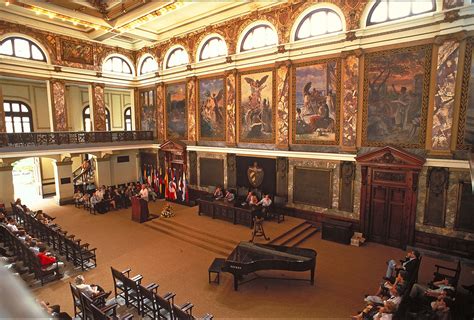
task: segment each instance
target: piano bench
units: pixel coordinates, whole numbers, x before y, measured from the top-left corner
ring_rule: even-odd
[[[225,262],[225,259],[223,258],[215,258],[208,270],[209,282],[209,283],[214,282],[218,284],[219,284],[220,280],[220,273]],[[211,281],[211,274],[214,273],[216,274],[214,281]]]

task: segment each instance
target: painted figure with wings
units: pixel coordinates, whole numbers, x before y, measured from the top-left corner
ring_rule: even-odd
[[[218,93],[207,90],[204,95],[206,98],[201,108],[201,113],[204,131],[209,135],[212,135],[219,125],[220,124],[224,123],[224,116],[220,107],[220,104],[222,104],[223,94],[223,89],[220,89]]]
[[[266,87],[265,83],[269,76],[265,75],[259,80],[255,80],[251,78],[247,77],[244,78],[246,82],[250,85],[251,92],[251,96],[249,98],[249,102],[251,109],[255,108],[260,107],[261,101],[261,94],[262,90]]]
[[[325,98],[321,93],[320,91],[316,90],[316,88],[311,89],[312,85],[312,82],[307,82],[303,89],[304,96],[303,103],[303,108],[302,112],[303,116],[308,115],[312,115],[316,113],[317,113],[318,107],[318,106],[321,102],[325,100]]]

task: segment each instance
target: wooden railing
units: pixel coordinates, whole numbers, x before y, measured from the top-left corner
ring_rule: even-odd
[[[0,133],[0,147],[33,146],[47,146],[51,145],[82,144],[113,142],[147,141],[153,141],[153,131],[117,131],[103,132],[96,131],[94,132],[45,132],[23,133]]]

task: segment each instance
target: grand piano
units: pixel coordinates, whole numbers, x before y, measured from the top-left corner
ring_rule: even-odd
[[[277,245],[250,243],[252,242],[240,242],[238,246],[233,250],[224,263],[222,267],[222,271],[232,273],[234,278],[234,290],[238,290],[239,281],[247,274],[261,270],[268,270],[311,271],[310,283],[314,285],[314,278],[317,254],[315,250],[304,248],[290,247]]]

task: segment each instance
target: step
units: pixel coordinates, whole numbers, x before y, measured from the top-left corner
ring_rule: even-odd
[[[299,229],[305,228],[307,226],[307,222],[305,221],[303,221],[303,222],[286,231],[269,242],[269,244],[277,244],[277,242],[281,242],[290,237],[296,232],[297,233]]]
[[[313,229],[313,226],[309,224],[306,224],[305,228],[300,230],[298,233],[294,233],[291,237],[285,240],[281,245],[287,246],[291,246],[289,244],[294,242],[295,240],[300,238],[301,235],[306,233],[308,230]]]
[[[220,243],[216,243],[214,237],[206,237],[185,229],[165,223],[160,223],[160,219],[158,220],[153,220],[149,223],[146,223],[145,226],[185,242],[222,256],[227,257],[232,250],[233,250],[235,246],[225,245]],[[164,218],[161,220],[165,220]]]
[[[310,238],[315,234],[321,230],[318,228],[313,228],[313,230],[305,236],[303,237],[298,241],[291,246],[296,247],[298,246],[309,239]]]

